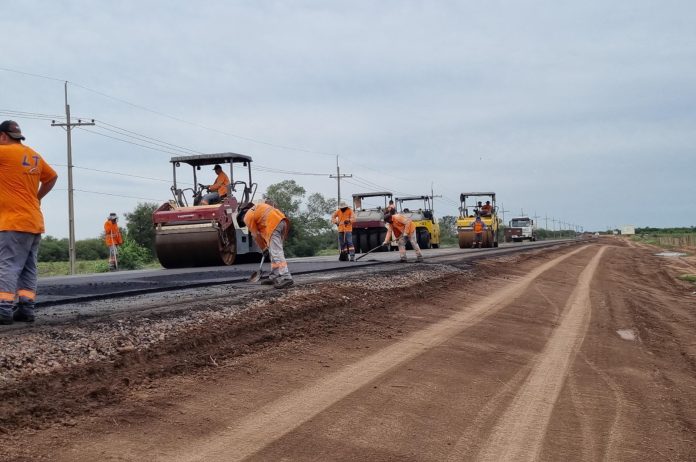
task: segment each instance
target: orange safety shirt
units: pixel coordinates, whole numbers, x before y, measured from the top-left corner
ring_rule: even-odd
[[[217,176],[216,180],[214,184],[210,186],[209,190],[213,191],[217,191],[220,196],[226,196],[228,192],[228,189],[230,182],[229,178],[223,170]]]
[[[492,206],[490,205],[483,205],[481,208],[481,210],[483,213],[490,214],[492,210]]]
[[[395,238],[399,238],[403,234],[407,235],[411,235],[416,229],[416,227],[412,220],[400,214],[393,214],[392,217],[392,221],[390,225]]]
[[[105,238],[105,244],[110,247],[114,245],[122,245],[123,241],[118,224],[111,221],[107,219],[104,224]]]
[[[347,207],[345,211],[342,209],[338,209],[333,213],[332,218],[332,222],[338,225],[338,232],[352,232],[353,228],[353,224],[355,221],[355,217],[353,212],[351,208]],[[349,221],[349,223],[345,225],[345,221]]]
[[[27,146],[18,144],[0,145],[0,231],[15,231],[39,234],[45,231],[43,217],[37,195],[40,183],[48,183],[57,177],[56,173],[43,159],[39,154]]]
[[[283,237],[285,239],[289,231],[289,221],[281,211],[267,204],[263,203],[255,206],[248,210],[244,217],[244,222],[261,249],[265,250],[269,245],[272,234],[281,221],[285,221],[287,225]]]
[[[485,223],[482,222],[484,221],[474,221],[472,225],[474,232],[477,234],[483,233],[483,232],[485,228]]]

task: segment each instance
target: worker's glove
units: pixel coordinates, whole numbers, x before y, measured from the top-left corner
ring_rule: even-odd
[[[350,224],[350,220],[345,220],[344,223],[346,225]]]

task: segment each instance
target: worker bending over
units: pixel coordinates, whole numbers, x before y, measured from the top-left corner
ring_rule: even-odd
[[[104,239],[106,245],[109,249],[109,270],[112,271],[118,270],[118,247],[123,244],[123,240],[117,221],[118,219],[117,214],[112,212],[104,223],[104,229],[105,235]]]
[[[384,219],[387,224],[387,233],[383,245],[388,245],[393,238],[398,239],[398,248],[400,255],[400,262],[407,262],[406,253],[406,240],[408,239],[416,253],[416,261],[420,262],[424,260],[416,238],[416,226],[410,218],[400,214],[387,211],[384,215]]]
[[[287,237],[290,226],[289,220],[280,210],[264,202],[256,204],[250,202],[242,207],[237,217],[237,223],[240,228],[247,227],[259,246],[265,252],[268,248],[271,258],[271,273],[269,280],[276,288],[280,289],[293,285],[293,280],[288,268],[284,253],[283,242]]]
[[[219,203],[227,196],[230,183],[229,177],[224,172],[220,165],[215,165],[214,170],[217,175],[215,183],[207,187],[210,192],[204,195],[199,205],[205,205]]]
[[[355,216],[351,208],[342,200],[338,208],[332,215],[331,221],[338,226],[340,250],[341,254],[339,258],[342,261],[348,260],[353,261],[355,260],[355,249],[353,244],[352,235],[353,224],[355,220]]]

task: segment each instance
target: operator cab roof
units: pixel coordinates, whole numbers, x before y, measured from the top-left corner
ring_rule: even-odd
[[[199,166],[220,164],[227,163],[245,163],[252,162],[252,158],[246,155],[228,152],[229,153],[208,154],[185,156],[172,157],[170,160],[171,163],[185,163],[194,166]]]
[[[423,200],[430,199],[430,196],[424,195],[422,196],[413,196],[401,197],[397,197],[396,200],[401,202],[405,201],[418,200]]]
[[[460,194],[460,201],[465,201],[463,200],[467,197],[478,197],[489,196],[495,199],[496,192],[465,192]]]
[[[361,193],[353,194],[352,197],[354,198],[358,197],[363,198],[371,197],[386,196],[392,197],[394,195],[390,192],[374,192],[370,193]]]

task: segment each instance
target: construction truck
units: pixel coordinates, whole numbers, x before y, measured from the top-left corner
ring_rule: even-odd
[[[496,194],[493,192],[466,192],[460,194],[460,215],[457,220],[456,223],[460,248],[470,248],[474,246],[475,240],[473,224],[476,219],[479,215],[486,227],[483,233],[481,247],[498,247],[499,219],[497,215]],[[488,201],[490,205],[484,205],[483,201]]]
[[[251,169],[252,158],[246,155],[231,153],[171,157],[173,183],[170,189],[174,198],[161,205],[153,214],[153,221],[155,229],[155,246],[158,259],[164,268],[231,265],[236,261],[260,261],[262,253],[246,227],[239,230],[235,221],[240,206],[252,201],[258,185],[252,182]],[[216,203],[200,205],[206,186],[198,182],[197,173],[205,166],[217,165],[228,166],[230,183],[227,194]],[[177,178],[177,170],[184,165],[191,167],[193,183],[181,183]],[[205,171],[205,178],[213,177],[213,168]]]
[[[400,197],[395,199],[396,206],[399,213],[411,219],[416,227],[416,236],[419,247],[423,249],[435,248],[439,248],[440,242],[440,228],[434,216],[433,207],[433,196],[423,195],[425,196],[418,196]],[[421,202],[422,206],[416,209],[404,205],[408,202]],[[407,246],[410,246],[410,241]]]
[[[381,245],[386,237],[386,224],[383,218],[384,213],[389,206],[394,194],[390,192],[375,192],[371,193],[363,193],[353,194],[353,208],[355,215],[355,221],[353,224],[353,242],[356,253],[365,253]],[[385,251],[389,249],[385,248],[376,251]]]
[[[509,225],[504,229],[505,242],[520,242],[527,240],[531,242],[536,241],[536,230],[534,224],[534,222],[531,218],[524,216],[515,217],[510,220]]]

